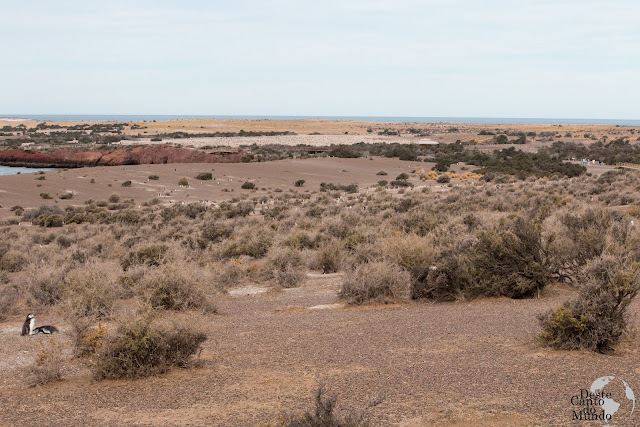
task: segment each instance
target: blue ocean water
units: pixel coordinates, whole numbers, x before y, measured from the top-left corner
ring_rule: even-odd
[[[490,118],[468,117],[405,117],[383,116],[274,116],[230,115],[104,115],[70,114],[11,114],[1,115],[0,117],[22,118],[46,121],[96,121],[101,122],[116,121],[120,122],[137,121],[157,121],[187,119],[205,119],[209,118],[230,119],[255,119],[284,120],[307,119],[314,118],[334,120],[350,120],[397,123],[463,123],[486,124],[562,124],[585,125],[592,124],[630,126],[640,126],[640,119],[580,119],[548,118]]]
[[[7,175],[14,175],[20,173],[22,174],[27,173],[33,173],[41,171],[51,171],[57,169],[49,168],[32,168],[18,167],[0,166],[0,176]]]

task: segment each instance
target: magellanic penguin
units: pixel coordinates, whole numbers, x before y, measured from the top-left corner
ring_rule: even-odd
[[[35,316],[33,313],[29,313],[27,316],[25,321],[22,327],[21,335],[23,336],[27,335],[31,335],[33,330],[34,330],[35,324]]]
[[[55,326],[50,325],[46,325],[35,327],[35,316],[33,313],[29,313],[23,325],[21,335],[32,335],[40,333],[47,334],[52,334],[59,331]]]

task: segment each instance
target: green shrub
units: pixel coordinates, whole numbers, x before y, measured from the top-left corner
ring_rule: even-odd
[[[74,193],[72,192],[64,192],[66,193],[62,193],[59,197],[61,199],[72,199],[74,195]]]
[[[186,177],[182,177],[178,182],[178,185],[181,186],[185,186],[185,187],[189,186],[188,179],[187,181]]]
[[[382,187],[386,187],[388,185],[388,181],[386,180],[381,180],[377,182],[378,186]]]
[[[212,180],[213,178],[212,173],[208,172],[202,172],[197,175],[196,176],[195,178],[199,180]]]
[[[193,327],[193,323],[178,323],[164,324],[152,323],[152,317],[148,315],[133,319],[127,319],[115,332],[107,334],[99,351],[96,355],[93,370],[94,379],[140,378],[165,373],[174,366],[185,367],[191,358],[199,352],[207,336]]]
[[[247,181],[243,183],[241,187],[243,189],[250,189],[252,190],[256,188],[255,184],[253,182]]]
[[[570,350],[585,349],[602,352],[611,349],[620,339],[627,328],[628,308],[640,289],[640,263],[628,264],[621,255],[615,256],[605,255],[588,262],[579,275],[580,283],[578,297],[539,317],[543,330],[538,339],[543,344],[554,348]]]
[[[384,176],[388,175],[387,172],[380,170],[382,171],[379,171],[375,174],[377,175]]]
[[[108,198],[108,202],[113,203],[119,203],[120,201],[120,196],[116,193],[112,193]]]
[[[294,185],[297,187],[302,187],[306,181],[302,179],[295,181]]]
[[[357,305],[372,301],[385,302],[391,302],[399,299],[405,296],[409,287],[410,281],[410,274],[396,265],[384,261],[370,263],[360,264],[354,269],[346,273],[339,296],[347,300],[348,304]]]
[[[48,193],[40,193],[40,197],[43,199],[52,199],[52,196]]]
[[[400,181],[404,180],[405,181],[409,179],[410,178],[408,174],[406,173],[400,173],[396,178],[395,180],[400,180]]]
[[[451,180],[450,176],[446,175],[441,175],[437,178],[436,182],[438,183],[445,184],[450,182]]]
[[[159,180],[159,176],[154,174],[150,175],[148,177],[149,180]]]
[[[122,188],[123,187],[130,187],[132,184],[133,183],[129,180],[127,180],[121,183]]]

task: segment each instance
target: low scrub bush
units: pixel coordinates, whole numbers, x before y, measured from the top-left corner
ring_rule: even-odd
[[[123,187],[130,187],[132,185],[132,181],[128,180],[127,180],[121,183],[122,188]]]
[[[554,348],[570,350],[585,349],[602,352],[611,349],[620,339],[627,329],[628,307],[640,289],[640,263],[630,264],[624,261],[622,256],[605,255],[589,262],[579,274],[579,297],[567,302],[556,309],[539,317],[543,330],[538,338],[541,343]]]
[[[149,180],[159,180],[159,176],[154,174],[150,175],[148,177]]]
[[[212,180],[213,178],[212,173],[208,172],[201,172],[196,175],[195,178],[199,180]]]
[[[517,217],[513,222],[502,221],[500,225],[488,230],[481,231],[478,236],[478,240],[472,249],[470,257],[473,282],[466,292],[470,297],[479,296],[506,296],[512,298],[520,298],[534,295],[548,283],[551,275],[546,254],[542,245],[541,228],[539,224]]]
[[[65,290],[64,275],[63,269],[46,266],[34,266],[28,269],[27,279],[28,301],[30,305],[52,306],[58,303],[63,298]]]
[[[280,286],[284,288],[292,288],[300,286],[303,283],[306,276],[304,269],[299,266],[290,265],[285,268],[281,270],[274,270],[274,279],[276,283]]]
[[[247,181],[241,185],[242,190],[243,189],[248,189],[252,190],[256,188],[255,184],[253,182]]]
[[[101,347],[96,355],[93,370],[94,379],[140,378],[165,373],[174,366],[186,367],[193,356],[198,354],[207,336],[193,327],[194,322],[174,323],[160,323],[152,321],[152,316],[147,315],[132,319],[128,319],[120,325],[116,331],[106,334]]]
[[[462,298],[466,290],[470,285],[472,280],[469,270],[469,266],[468,259],[465,254],[455,250],[442,254],[433,266],[414,267],[411,271],[411,286],[410,293],[412,299],[428,298],[438,301],[453,301]]]
[[[158,266],[164,263],[165,255],[168,249],[167,245],[153,245],[141,248],[136,251],[130,252],[126,258],[121,262],[122,268],[126,271],[130,266],[137,265]]]
[[[403,270],[397,265],[383,261],[358,265],[355,269],[346,272],[342,287],[339,294],[341,298],[344,298],[349,304],[358,305],[371,301],[384,302],[392,302],[406,296],[410,281],[410,276],[408,272]]]
[[[33,364],[26,368],[28,386],[33,387],[59,381],[62,379],[62,371],[64,358],[62,347],[55,337],[51,337],[40,349]]]
[[[334,396],[326,396],[326,392],[324,387],[320,385],[314,394],[314,408],[301,414],[286,414],[281,417],[277,424],[278,426],[291,427],[366,427],[370,425],[367,419],[365,411],[359,412],[349,409],[341,416],[336,409],[337,405],[337,398]],[[372,403],[368,408],[378,403]]]
[[[177,310],[200,309],[210,312],[216,312],[215,308],[209,301],[202,291],[202,284],[196,269],[188,265],[182,265],[178,267],[167,267],[147,273],[142,280],[142,285],[145,290],[147,299],[151,306],[156,309]]]

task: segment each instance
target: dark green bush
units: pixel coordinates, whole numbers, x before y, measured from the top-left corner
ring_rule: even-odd
[[[243,189],[250,189],[252,190],[256,188],[256,186],[253,182],[247,181],[243,183],[241,187]]]

